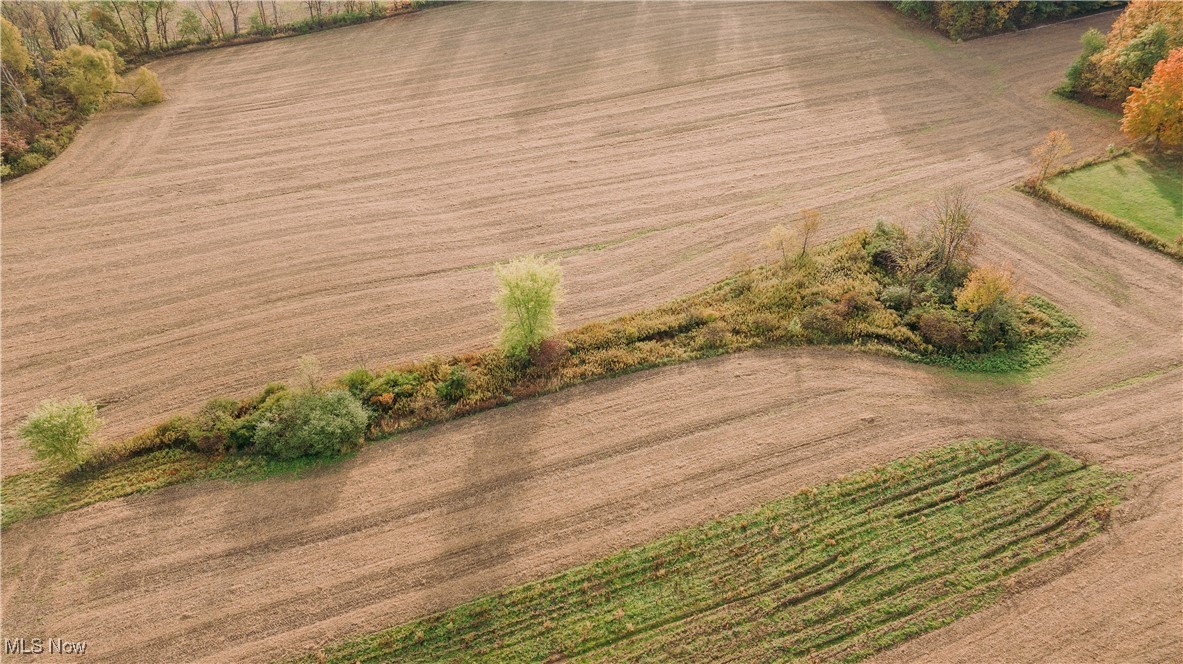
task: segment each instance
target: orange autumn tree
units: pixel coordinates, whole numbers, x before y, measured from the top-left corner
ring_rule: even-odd
[[[1140,85],[1151,72],[1151,66],[1168,52],[1183,45],[1183,3],[1154,0],[1132,0],[1118,17],[1107,34],[1104,48],[1090,57],[1081,80],[1095,95],[1120,101],[1126,95],[1130,87]]]
[[[1122,131],[1134,138],[1152,138],[1157,149],[1160,145],[1183,146],[1183,48],[1176,48],[1155,66],[1153,74],[1139,88],[1131,88],[1131,94],[1123,106]]]

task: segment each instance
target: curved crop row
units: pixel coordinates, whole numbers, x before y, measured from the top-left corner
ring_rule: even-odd
[[[1003,441],[974,441],[946,446],[812,488],[737,515],[688,529],[544,580],[507,589],[446,611],[358,639],[329,645],[305,660],[330,662],[576,659],[598,661],[685,660],[725,651],[740,661],[809,658],[827,661],[856,661],[995,601],[1004,591],[1003,579],[1033,563],[1071,547],[1103,529],[1119,491],[1121,478],[1051,450]]]

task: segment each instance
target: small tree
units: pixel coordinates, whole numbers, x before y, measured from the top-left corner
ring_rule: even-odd
[[[1120,50],[1115,63],[1125,80],[1141,82],[1152,75],[1155,65],[1166,57],[1170,49],[1171,34],[1165,24],[1158,22],[1148,26]]]
[[[808,249],[809,241],[817,232],[820,228],[822,216],[820,212],[814,209],[803,209],[800,213],[801,217],[797,227],[798,238],[801,245],[800,256],[804,256]]]
[[[905,237],[896,249],[893,259],[900,277],[906,289],[905,308],[909,310],[912,306],[916,288],[923,278],[932,273],[936,261],[937,251],[933,244],[921,238],[909,238]]]
[[[971,314],[973,325],[973,337],[982,350],[989,351],[999,347],[1011,347],[1021,339],[1021,327],[1017,319],[1015,303],[1020,297],[1013,273],[1008,267],[982,266],[970,273],[963,286],[956,291],[956,305],[958,309]]]
[[[975,269],[970,273],[962,287],[956,290],[956,308],[972,315],[975,320],[991,309],[1006,304],[1011,304],[1017,293],[1017,287],[1013,273],[1008,267],[985,265]]]
[[[493,301],[500,307],[502,320],[501,346],[507,357],[524,358],[556,331],[556,308],[562,297],[561,272],[558,262],[550,262],[532,256],[528,256],[494,267],[499,289]]]
[[[296,384],[298,388],[306,392],[312,393],[320,390],[323,382],[323,376],[319,359],[312,355],[306,355],[299,357],[298,362]]]
[[[88,46],[72,45],[66,49],[57,53],[53,63],[61,73],[59,79],[60,84],[74,98],[76,109],[88,113],[98,109],[108,94],[115,90],[120,82],[116,74],[113,54],[106,50]]]
[[[943,193],[933,206],[930,234],[935,252],[934,258],[938,275],[944,279],[948,279],[955,265],[968,263],[976,248],[978,239],[972,227],[975,211],[973,202],[967,190],[963,188],[957,188]],[[964,276],[964,267],[960,275]]]
[[[23,110],[27,104],[27,96],[35,90],[35,85],[28,72],[33,60],[24,46],[21,33],[16,26],[4,18],[0,16],[0,100],[10,95],[14,97],[8,106],[17,110]]]
[[[1154,73],[1139,88],[1131,88],[1131,94],[1123,106],[1122,131],[1135,139],[1152,138],[1156,149],[1162,145],[1183,146],[1183,48],[1177,48],[1154,67]]]
[[[794,237],[791,231],[783,224],[779,224],[772,228],[767,239],[764,241],[764,246],[781,254],[782,262],[783,267],[786,271],[790,269],[790,252],[794,244]]]
[[[206,37],[208,33],[202,22],[199,14],[189,7],[183,9],[177,28],[178,33],[182,38],[197,41]]]
[[[1081,38],[1082,52],[1068,69],[1065,75],[1065,80],[1058,90],[1061,94],[1079,92],[1082,88],[1082,77],[1091,59],[1098,53],[1104,50],[1106,42],[1104,34],[1095,29],[1089,29]]]
[[[157,75],[142,65],[131,74],[123,78],[120,87],[116,92],[129,95],[140,105],[145,105],[159,103],[164,100],[163,91]]]
[[[97,414],[97,407],[78,396],[64,401],[44,400],[19,429],[18,433],[32,451],[35,458],[44,462],[51,468],[64,472],[76,469],[86,461],[94,442],[94,437],[102,423]]]
[[[1034,172],[1028,183],[1032,186],[1037,187],[1043,184],[1055,163],[1072,152],[1072,146],[1066,134],[1060,130],[1052,130],[1047,135],[1044,141],[1032,151],[1032,158],[1034,162]]]

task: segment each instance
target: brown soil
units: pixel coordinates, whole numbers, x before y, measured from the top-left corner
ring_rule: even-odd
[[[806,206],[822,208],[831,238],[882,215],[901,220],[943,186],[964,182],[980,191],[986,258],[1011,260],[1031,288],[1063,305],[1085,325],[1089,336],[1029,382],[976,379],[839,350],[761,352],[653,371],[586,386],[402,437],[310,477],[249,484],[213,482],[184,486],[18,525],[3,532],[3,634],[89,639],[93,661],[261,660],[440,609],[503,585],[534,578],[868,465],[963,437],[996,436],[1039,443],[1135,473],[1111,532],[1024,576],[1006,602],[906,645],[884,658],[942,661],[1179,661],[1183,656],[1183,412],[1183,267],[1008,189],[1026,168],[1026,153],[1050,128],[1064,128],[1082,154],[1120,141],[1114,122],[1049,95],[1088,26],[1104,27],[1112,14],[952,46],[879,6],[800,4],[458,5],[313,36],[173,58],[158,65],[171,99],[158,108],[102,114],[50,167],[4,187],[3,306],[4,432],[40,398],[78,392],[103,399],[115,435],[220,393],[243,394],[285,373],[301,353],[315,353],[333,370],[488,344],[492,337],[489,263],[531,251],[562,253],[570,296],[566,325],[652,305],[721,277],[733,251],[754,250],[766,229]],[[5,435],[5,473],[29,467]]]

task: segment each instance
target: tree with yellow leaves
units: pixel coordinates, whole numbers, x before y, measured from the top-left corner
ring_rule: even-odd
[[[984,265],[975,269],[970,273],[962,287],[956,290],[956,307],[977,318],[987,311],[1003,304],[1013,303],[1017,293],[1017,285],[1012,270],[1008,267],[989,265]]]
[[[1043,142],[1031,152],[1034,165],[1034,171],[1027,183],[1034,188],[1043,184],[1055,163],[1072,152],[1072,146],[1066,134],[1062,131],[1057,129],[1049,132]]]
[[[955,291],[955,307],[971,315],[974,323],[973,336],[982,350],[989,351],[999,347],[1012,347],[1021,340],[1021,326],[1016,318],[1015,307],[1021,296],[1013,271],[1009,267],[985,265],[972,270],[961,288]]]

